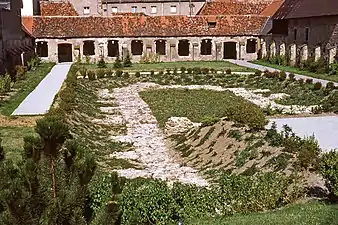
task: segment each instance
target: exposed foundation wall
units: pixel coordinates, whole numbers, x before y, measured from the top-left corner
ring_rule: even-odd
[[[36,42],[42,41],[46,41],[48,45],[48,57],[41,58],[49,61],[58,62],[58,45],[66,43],[71,44],[72,46],[73,61],[76,61],[79,56],[83,62],[87,59],[83,54],[84,41],[94,41],[95,55],[88,56],[92,62],[95,62],[103,56],[106,62],[114,62],[117,57],[108,57],[108,41],[115,40],[113,41],[118,41],[119,53],[120,57],[124,57],[128,52],[131,56],[133,62],[139,62],[146,53],[149,55],[156,55],[156,40],[161,40],[165,41],[165,55],[160,55],[159,60],[164,62],[173,61],[182,61],[205,60],[211,61],[216,60],[223,60],[225,51],[229,51],[229,49],[225,49],[225,43],[231,42],[235,48],[231,49],[234,55],[234,58],[238,59],[253,60],[257,59],[257,53],[259,45],[258,37],[254,36],[239,36],[235,37],[181,37],[159,38],[83,38],[61,39],[37,39]],[[179,40],[188,40],[189,56],[180,56],[178,53]],[[143,43],[143,55],[132,55],[132,41],[138,40]],[[201,55],[201,45],[203,39],[207,39],[211,40],[211,55]],[[247,40],[257,40],[256,49],[255,53],[247,53],[246,48]]]

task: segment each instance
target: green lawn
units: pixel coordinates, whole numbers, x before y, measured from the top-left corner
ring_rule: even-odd
[[[251,62],[257,64],[261,65],[266,66],[284,71],[297,74],[303,75],[316,78],[327,80],[331,81],[338,82],[338,75],[319,74],[306,71],[296,67],[286,66],[279,65],[273,64],[270,63],[262,60],[256,60]]]
[[[153,71],[164,70],[168,68],[172,69],[177,68],[179,68],[178,69],[182,67],[189,68],[197,67],[204,68],[213,68],[217,70],[225,70],[229,68],[233,71],[242,72],[251,72],[255,70],[248,68],[239,66],[226,61],[181,61],[179,62],[166,62],[147,64],[135,63],[131,66],[133,67],[125,68],[125,70],[138,71],[148,71],[155,70]],[[97,68],[97,65],[93,64],[89,64],[91,65],[86,65],[86,67],[91,68]],[[108,67],[111,68],[113,67],[113,64],[107,64]]]
[[[283,209],[264,213],[253,213],[245,215],[237,215],[225,217],[212,218],[208,218],[195,220],[186,221],[185,224],[198,225],[338,225],[338,204],[333,205],[321,203],[314,201],[308,203],[296,205],[289,206]]]
[[[7,100],[5,101],[0,101],[0,114],[2,114],[8,116],[12,113],[29,94],[31,92],[35,89],[35,88],[41,81],[49,72],[54,65],[54,63],[44,63],[40,65],[39,65],[37,69],[33,71],[33,70],[29,71],[25,74],[26,78],[24,80],[20,80],[16,82],[12,88],[17,90],[18,91]]]
[[[210,90],[167,89],[168,90],[154,90],[141,92],[140,95],[149,106],[160,125],[162,127],[169,117],[186,117],[195,122],[201,122],[202,118],[208,116],[213,116],[219,118],[225,116],[225,111],[228,106],[241,101],[246,101],[243,99],[236,96],[229,91],[223,92],[212,91]]]
[[[24,143],[23,139],[25,136],[34,135],[36,134],[33,127],[13,126],[5,126],[7,127],[0,126],[0,137],[2,140],[2,145],[4,148],[6,154],[6,158],[8,159],[12,159],[14,161],[20,160],[21,158],[21,151],[23,148]]]

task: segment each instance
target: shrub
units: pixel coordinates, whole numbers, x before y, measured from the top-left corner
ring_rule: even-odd
[[[320,82],[316,82],[314,85],[313,89],[316,90],[320,90],[322,87],[322,83]]]
[[[306,169],[310,168],[315,169],[317,169],[319,164],[320,154],[321,150],[318,144],[318,143],[314,137],[310,137],[302,140],[301,139],[301,144],[298,151],[297,156],[297,161],[299,166]]]
[[[185,67],[181,67],[180,69],[182,74],[185,74],[186,70],[186,68]]]
[[[177,75],[178,73],[177,72],[177,68],[174,68],[173,73],[173,75]]]
[[[313,79],[309,78],[307,78],[306,81],[307,84],[312,84],[313,83]]]
[[[135,77],[139,78],[141,75],[139,71],[138,70],[135,74]]]
[[[193,73],[196,74],[201,74],[201,69],[198,67],[194,67],[193,69]]]
[[[91,63],[91,59],[89,55],[85,55],[85,60],[86,64],[90,64]]]
[[[216,69],[212,68],[210,70],[211,73],[215,74],[217,72]]]
[[[301,85],[305,84],[304,83],[304,79],[303,78],[299,78],[301,79],[298,79],[298,83]]]
[[[295,74],[291,73],[289,74],[289,78],[291,81],[295,81]]]
[[[187,71],[188,74],[192,74],[193,70],[192,68],[188,68]]]
[[[323,176],[327,181],[327,185],[331,193],[338,197],[338,152],[337,150],[335,151],[331,151],[323,154],[320,165],[320,171]]]
[[[106,68],[106,66],[107,68],[106,63],[103,57],[101,57],[97,64],[97,67],[100,68]]]
[[[200,126],[204,127],[207,126],[211,126],[216,123],[220,120],[220,118],[213,116],[204,116],[201,120],[202,125]]]
[[[25,76],[26,71],[25,66],[21,66],[19,65],[15,67],[16,74],[15,78],[18,80],[22,80],[26,77]]]
[[[170,75],[171,73],[171,71],[168,67],[166,70],[166,75]]]
[[[122,62],[119,56],[117,56],[114,63],[113,67],[117,69],[120,68],[122,68],[123,67]]]
[[[129,73],[128,72],[124,72],[123,76],[125,79],[129,79],[130,77]]]
[[[105,77],[105,70],[103,69],[99,69],[97,72],[97,78],[100,79]]]
[[[159,76],[163,76],[164,74],[164,72],[163,71],[159,71],[158,74]]]
[[[95,80],[96,79],[96,75],[94,71],[90,70],[88,72],[88,76],[89,80]]]
[[[150,73],[151,76],[153,77],[155,73],[154,70],[151,70]]]
[[[279,80],[281,81],[285,81],[287,77],[286,73],[283,71],[282,70],[279,74]]]
[[[267,123],[267,121],[263,112],[257,105],[247,102],[242,102],[229,106],[227,110],[226,109],[226,114],[229,119],[233,121],[241,124],[248,125],[250,129],[256,130],[263,129]]]
[[[256,76],[261,76],[262,75],[262,71],[258,70],[256,70],[255,73]]]
[[[7,72],[4,77],[1,78],[0,76],[0,93],[3,94],[10,91],[11,87],[11,78],[9,74]]]
[[[107,71],[106,69],[106,73],[107,77],[112,77],[113,75],[113,70],[112,69],[108,69]]]
[[[88,70],[83,66],[83,68],[82,66],[79,70],[80,75],[84,77],[82,78],[86,78]]]
[[[201,69],[202,73],[203,75],[204,73],[204,75],[209,73],[210,69],[209,71],[209,68],[203,68]]]
[[[226,74],[231,74],[231,72],[232,72],[230,68],[229,68],[227,69],[226,70]]]
[[[338,113],[338,93],[337,91],[333,91],[333,93],[328,96],[324,101],[322,104],[322,107],[325,112],[331,112]]]
[[[131,67],[132,65],[131,58],[129,53],[129,51],[123,61],[123,66],[126,67]]]
[[[115,73],[116,78],[117,77],[121,77],[123,73],[122,70],[116,70]]]
[[[333,82],[328,82],[326,85],[326,89],[327,89],[331,90],[335,88],[335,86]]]

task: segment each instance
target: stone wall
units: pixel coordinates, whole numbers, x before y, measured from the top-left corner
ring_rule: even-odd
[[[75,61],[80,54],[83,61],[87,58],[83,54],[83,41],[94,41],[95,51],[95,55],[91,56],[90,57],[93,62],[99,60],[102,54],[106,62],[114,62],[116,57],[108,57],[108,41],[113,40],[119,42],[119,52],[120,56],[125,56],[128,51],[131,55],[132,59],[133,62],[140,62],[142,55],[132,55],[131,52],[131,44],[132,40],[138,40],[143,42],[143,54],[146,53],[156,55],[156,49],[155,40],[164,40],[166,43],[166,54],[160,56],[160,61],[179,61],[202,60],[222,60],[224,53],[224,42],[232,42],[236,43],[236,58],[239,59],[252,60],[257,59],[257,51],[254,53],[246,53],[246,44],[248,39],[256,39],[258,42],[258,38],[254,36],[217,37],[213,37],[180,37],[158,38],[86,38],[58,39],[37,39],[36,42],[45,41],[48,43],[48,57],[42,58],[45,60],[58,62],[58,44],[67,43],[72,44],[73,60]],[[178,56],[178,46],[179,40],[189,40],[189,56]],[[201,55],[201,43],[203,39],[210,39],[212,47],[211,51],[211,55]]]

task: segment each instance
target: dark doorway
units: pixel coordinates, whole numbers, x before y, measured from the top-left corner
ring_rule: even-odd
[[[43,41],[39,42],[37,42],[36,49],[37,55],[40,57],[48,57],[48,46],[47,42]]]
[[[61,62],[70,62],[74,61],[72,59],[72,44],[59,44],[58,47],[58,61]]]
[[[225,42],[224,45],[224,54],[223,58],[226,59],[235,59],[237,58],[236,43],[237,42]]]
[[[166,55],[166,41],[164,40],[157,40],[155,41],[156,47],[156,54],[161,55]]]
[[[189,56],[189,40],[179,40],[178,47],[178,55],[181,56]]]
[[[202,39],[201,46],[201,55],[211,55],[212,51],[212,46],[211,39],[204,39],[203,41]]]
[[[256,47],[257,43],[256,39],[249,39],[248,41],[247,39],[246,48],[246,53],[255,53],[256,51]]]
[[[133,55],[142,55],[143,51],[143,42],[139,40],[132,40],[131,45],[132,56]]]
[[[83,50],[83,55],[87,55],[85,56],[91,55],[95,55],[95,50],[94,41],[84,41]]]
[[[111,57],[115,57],[119,56],[119,44],[117,40],[112,40],[108,41],[108,56]]]

